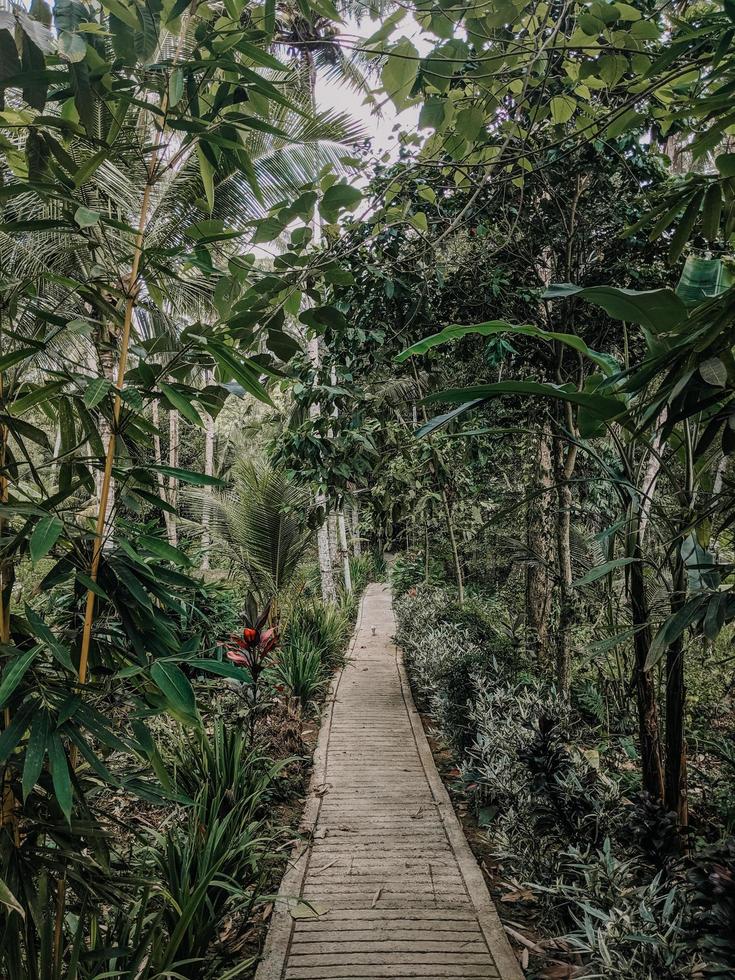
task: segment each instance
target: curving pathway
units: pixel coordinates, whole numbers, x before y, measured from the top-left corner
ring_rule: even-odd
[[[363,598],[348,665],[334,680],[318,741],[313,778],[302,825],[307,839],[300,845],[283,880],[257,980],[382,980],[388,978],[522,980],[522,974],[509,946],[483,878],[466,841],[436,768],[410,693],[402,659],[392,639],[395,628],[389,589],[381,584],[370,584]]]

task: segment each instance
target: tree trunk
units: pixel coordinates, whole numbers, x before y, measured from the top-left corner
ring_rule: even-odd
[[[450,545],[454,565],[458,591],[458,604],[463,607],[464,599],[464,587],[462,571],[456,541],[454,530],[452,513],[446,489],[442,487],[441,493],[445,514]]]
[[[539,432],[534,465],[534,498],[529,502],[527,517],[527,547],[529,558],[526,567],[526,620],[528,627],[530,645],[538,666],[546,672],[549,668],[552,660],[551,645],[551,626],[553,591],[553,576],[551,571],[554,559],[554,551],[552,538],[554,485],[549,430],[545,427]]]
[[[210,569],[211,527],[211,487],[207,486],[204,490],[202,509],[202,569]],[[214,472],[215,425],[213,416],[207,413],[205,417],[204,450],[204,472],[207,477],[214,477]],[[205,384],[209,384],[209,372],[205,372]]]
[[[156,431],[153,438],[155,464],[160,467],[163,463],[163,460],[160,433],[160,419],[159,404],[157,400],[153,400],[151,408],[152,414],[152,422]],[[166,510],[162,510],[167,540],[170,545],[174,544],[172,537],[172,522],[170,513]],[[156,472],[159,495],[164,501],[168,501],[168,497],[164,475],[160,471]]]
[[[352,584],[350,564],[350,559],[348,546],[344,513],[343,509],[340,509],[337,518],[337,524],[340,549],[343,563],[343,567],[345,590],[347,594],[351,594],[353,589]]]
[[[175,410],[170,410],[169,415],[169,466],[176,468],[179,463],[179,416]],[[178,500],[177,479],[170,475],[168,483],[168,501],[173,508],[177,508]],[[178,532],[176,515],[170,513],[170,524],[169,539],[172,546],[177,547],[178,543]]]
[[[359,515],[359,505],[354,499],[350,507],[350,532],[353,554],[357,557],[362,556],[362,542],[360,534]]]
[[[666,754],[665,777],[665,802],[667,810],[677,814],[680,827],[686,827],[688,822],[687,779],[687,754],[684,724],[685,688],[684,667],[684,633],[667,649],[666,672]],[[686,597],[686,571],[680,553],[677,548],[671,604],[671,615],[676,614],[684,604]]]
[[[109,338],[98,345],[99,370],[102,377],[114,383],[116,371],[116,355]],[[110,477],[109,486],[104,518],[104,528],[102,546],[102,550],[108,550],[112,548],[114,542],[113,535],[113,522],[112,517],[115,504],[115,497],[116,491],[114,478]],[[112,436],[112,428],[107,418],[101,412],[98,417],[99,432],[106,457]],[[104,469],[99,469],[95,476],[97,500],[100,501],[103,493]]]
[[[652,639],[640,544],[640,529],[638,515],[629,513],[630,530],[627,554],[635,560],[629,565],[628,585],[632,625],[634,629],[635,675],[643,788],[654,798],[661,801],[664,795],[664,783],[656,695],[652,672],[644,669]]]
[[[573,499],[570,481],[576,460],[576,446],[571,445],[565,450],[563,437],[556,437],[554,458],[558,505],[556,523],[559,592],[559,617],[556,647],[556,682],[561,697],[568,698],[571,681],[571,628],[575,620],[575,599],[572,586],[573,578],[571,547],[571,515]]]

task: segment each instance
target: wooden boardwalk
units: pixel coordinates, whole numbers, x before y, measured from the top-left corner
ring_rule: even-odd
[[[520,980],[521,976],[479,869],[468,846],[435,767],[392,636],[395,631],[389,589],[373,583],[363,598],[348,665],[333,682],[315,756],[315,768],[303,825],[306,837],[284,878],[257,980],[382,980],[388,978]]]

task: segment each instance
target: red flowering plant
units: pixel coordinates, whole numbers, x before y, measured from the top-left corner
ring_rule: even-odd
[[[250,723],[251,739],[254,734],[259,706],[259,681],[263,672],[269,664],[272,652],[277,648],[279,637],[276,626],[266,628],[271,610],[271,602],[259,614],[253,598],[249,596],[245,606],[245,625],[241,633],[230,636],[226,644],[226,655],[231,662],[247,671],[251,679],[247,687],[247,698],[250,709]]]

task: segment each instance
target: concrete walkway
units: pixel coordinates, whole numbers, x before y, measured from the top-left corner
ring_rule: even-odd
[[[435,980],[450,978],[522,978],[481,875],[436,770],[419,718],[414,708],[402,661],[392,639],[395,628],[388,587],[373,583],[364,594],[348,665],[333,682],[315,756],[315,769],[302,827],[307,835],[284,878],[257,980],[377,980],[408,977]]]

